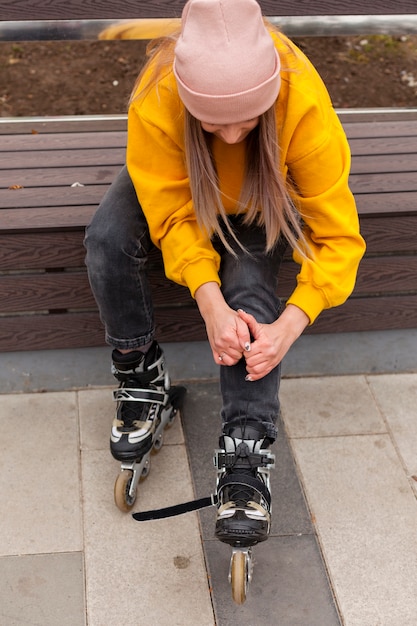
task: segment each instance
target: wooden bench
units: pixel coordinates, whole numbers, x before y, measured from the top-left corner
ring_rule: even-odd
[[[0,352],[41,349],[103,346],[103,330],[89,286],[84,263],[83,237],[85,228],[107,188],[124,162],[126,139],[126,116],[82,117],[72,118],[0,119]],[[324,312],[307,332],[318,333],[417,328],[417,109],[408,111],[348,111],[340,113],[353,153],[351,185],[356,197],[362,229],[368,248],[360,268],[355,292],[344,306]],[[184,2],[89,2],[21,3],[0,1],[0,14],[10,28],[20,20],[89,20],[96,30],[109,20],[160,16],[177,17]],[[205,329],[195,304],[187,290],[165,280],[159,254],[155,253],[150,266],[159,338],[161,342],[205,340]],[[316,1],[306,4],[312,15],[342,15],[345,7],[359,14],[371,9],[358,2]],[[372,10],[382,15],[394,12],[413,14],[414,0],[395,3],[372,0]],[[288,256],[282,269],[281,284],[284,299],[292,291],[297,267]],[[304,24],[303,3],[278,2],[281,14],[289,16],[293,33],[297,26],[296,13]],[[266,15],[277,15],[276,2],[260,2]]]

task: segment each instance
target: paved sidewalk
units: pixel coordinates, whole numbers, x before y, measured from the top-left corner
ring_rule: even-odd
[[[275,449],[278,466],[272,477],[274,506],[272,534],[268,542],[255,548],[254,580],[246,604],[238,608],[232,603],[227,577],[230,549],[213,539],[214,509],[140,525],[113,505],[113,483],[120,469],[108,452],[108,432],[114,409],[109,387],[40,393],[17,393],[0,395],[0,452],[2,513],[0,520],[0,626],[239,626],[265,624],[291,626],[414,626],[417,622],[417,422],[416,418],[417,374],[284,378],[281,391],[283,423]],[[153,457],[150,475],[140,486],[135,510],[158,507],[209,494],[215,482],[211,458],[218,437],[220,399],[216,380],[187,382],[188,394],[182,417],[167,432],[162,451]]]

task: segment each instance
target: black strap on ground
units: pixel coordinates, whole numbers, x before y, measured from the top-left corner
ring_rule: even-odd
[[[160,519],[183,514],[189,512],[216,505],[218,500],[217,498],[217,494],[212,494],[211,496],[190,501],[180,504],[158,509],[135,513],[131,516],[137,521],[147,521]]]

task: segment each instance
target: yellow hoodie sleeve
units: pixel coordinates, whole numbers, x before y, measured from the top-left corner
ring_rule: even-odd
[[[312,324],[322,310],[342,304],[353,291],[359,263],[365,251],[365,243],[359,232],[359,222],[355,201],[349,187],[350,149],[342,126],[332,106],[327,90],[317,72],[303,54],[298,51],[296,55],[298,66],[285,75],[280,95],[280,107],[285,109],[284,122],[281,129],[281,139],[283,159],[283,169],[287,171],[295,189],[294,201],[304,223],[304,231],[309,249],[306,258],[294,251],[294,259],[301,267],[297,279],[297,285],[287,302],[303,309]]]
[[[184,154],[182,112],[178,97],[169,84],[170,76],[160,82],[157,89],[153,88],[142,98],[129,107],[128,122],[127,166],[149,226],[151,238],[155,245],[161,249],[167,277],[175,282],[188,287],[193,297],[198,287],[204,283],[213,281],[218,283],[219,256],[212,246],[209,238],[199,228],[193,208]]]
[[[350,154],[347,141],[335,115],[329,126],[329,131],[322,144],[313,151],[288,164],[289,170],[297,190],[295,202],[305,224],[304,231],[309,249],[306,259],[294,251],[294,260],[302,266],[297,277],[297,287],[287,302],[297,305],[308,314],[311,324],[322,310],[342,304],[351,293],[354,287],[358,265],[365,249],[365,244],[359,232],[359,223],[355,202],[348,185],[348,179],[350,167]]]

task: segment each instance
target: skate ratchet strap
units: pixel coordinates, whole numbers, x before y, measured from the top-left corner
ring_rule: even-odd
[[[271,495],[269,490],[263,482],[263,481],[255,477],[245,474],[234,473],[225,476],[220,479],[218,486],[218,494],[227,486],[238,485],[251,488],[257,491],[265,500],[270,507],[271,501]]]
[[[113,401],[122,401],[150,403],[165,405],[168,400],[168,394],[157,390],[143,389],[125,388],[121,387],[113,392]]]
[[[247,453],[245,457],[237,456],[235,452],[227,452],[223,450],[216,450],[214,458],[214,464],[217,469],[230,469],[235,467],[237,459],[241,459],[242,458],[247,459],[251,468],[262,467],[268,467],[273,468],[275,464],[275,455],[269,452],[261,453]]]
[[[158,509],[135,513],[131,516],[137,521],[147,521],[156,520],[179,515],[216,505],[218,501],[217,494],[212,494],[211,496],[190,501],[180,504]]]
[[[147,385],[159,382],[164,375],[163,369],[160,365],[158,361],[154,366],[145,371],[136,372],[136,370],[132,370],[126,371],[117,369],[117,366],[113,365],[112,371],[116,378],[121,382],[130,380],[133,378],[138,380],[138,384]]]

